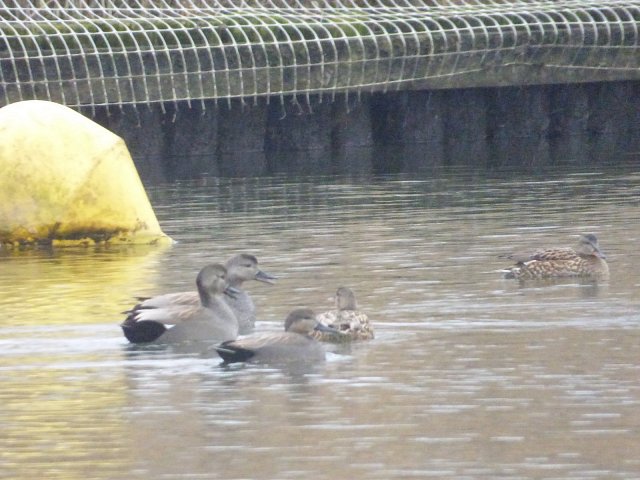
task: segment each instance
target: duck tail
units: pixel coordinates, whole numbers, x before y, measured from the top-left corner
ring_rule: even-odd
[[[504,279],[515,279],[517,278],[517,274],[520,270],[516,267],[512,268],[510,268],[498,270],[498,272],[502,273]]]
[[[226,364],[246,361],[250,359],[255,355],[254,351],[233,345],[233,341],[229,341],[223,343],[215,348],[216,351]]]
[[[153,342],[159,338],[167,329],[165,325],[159,322],[149,320],[135,321],[130,321],[131,315],[121,325],[124,335],[130,343],[136,344]]]

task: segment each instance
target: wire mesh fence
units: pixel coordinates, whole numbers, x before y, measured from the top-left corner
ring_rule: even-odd
[[[359,95],[363,92],[455,85],[458,78],[467,78],[469,84],[500,84],[505,70],[525,66],[524,72],[561,72],[569,80],[585,80],[598,73],[599,78],[636,78],[640,69],[639,35],[640,1],[436,0],[263,0],[241,1],[209,0],[4,0],[0,2],[0,104],[36,98],[59,102],[68,106],[129,105],[162,102],[203,102],[208,99],[253,101],[293,96],[303,101],[333,99],[337,93]]]

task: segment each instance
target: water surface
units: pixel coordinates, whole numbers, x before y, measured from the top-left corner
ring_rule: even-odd
[[[0,251],[0,403],[0,478],[96,479],[147,478],[267,479],[406,478],[579,478],[628,479],[640,477],[640,225],[640,171],[630,168],[532,174],[472,174],[454,170],[414,176],[216,179],[170,184],[148,190],[163,229],[178,242],[168,249],[141,246],[83,249]],[[376,338],[330,354],[326,363],[306,370],[251,366],[222,367],[213,355],[182,354],[168,349],[130,347],[117,327],[134,296],[191,289],[197,272],[205,262],[222,261],[239,251],[257,254],[263,269],[279,277],[277,285],[249,284],[259,315],[258,330],[280,329],[285,314],[298,305],[329,310],[334,289],[343,284],[355,289],[362,307],[375,322]],[[575,281],[524,285],[502,279],[497,270],[509,264],[500,255],[537,246],[569,245],[583,232],[596,233],[610,262],[611,280],[600,285]]]

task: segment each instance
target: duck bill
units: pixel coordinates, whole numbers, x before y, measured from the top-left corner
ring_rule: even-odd
[[[598,248],[596,247],[594,250],[593,254],[597,257],[602,259],[606,259],[607,258],[605,254]]]
[[[224,294],[233,299],[236,299],[239,295],[241,293],[240,290],[234,287],[230,286],[229,286],[224,290]]]
[[[257,274],[256,272],[255,280],[271,284],[274,284],[277,279],[277,277],[271,275],[261,270],[258,270]]]
[[[314,330],[323,332],[336,334],[340,334],[343,333],[339,331],[339,330],[329,326],[323,324],[319,322],[315,326]]]

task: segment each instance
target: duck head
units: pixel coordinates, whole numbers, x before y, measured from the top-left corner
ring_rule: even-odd
[[[335,305],[338,310],[357,310],[357,303],[356,298],[354,292],[350,288],[346,287],[340,287],[337,291],[335,297]]]
[[[315,313],[311,309],[301,308],[290,312],[285,321],[285,331],[296,333],[303,335],[307,335],[314,331],[322,331],[330,333],[340,333],[337,329],[324,325],[317,321]]]
[[[201,269],[196,279],[196,285],[203,305],[208,305],[210,299],[214,296],[226,293],[232,296],[238,292],[236,288],[230,287],[227,277],[227,270],[222,264],[209,264]]]
[[[238,254],[229,259],[226,264],[230,284],[234,286],[240,286],[244,281],[251,280],[255,280],[271,284],[275,283],[277,278],[261,270],[258,265],[258,261],[255,256],[248,254]]]
[[[588,256],[594,256],[599,258],[606,259],[605,255],[600,249],[598,240],[596,236],[592,234],[583,234],[585,235],[580,235],[576,252],[581,255]]]

